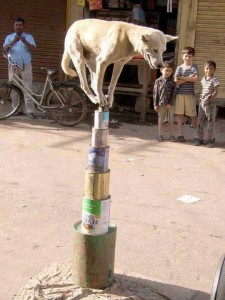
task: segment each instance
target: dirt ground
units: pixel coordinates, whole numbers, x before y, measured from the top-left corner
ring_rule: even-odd
[[[148,277],[157,282],[161,282],[173,287],[175,293],[178,288],[197,290],[210,294],[217,265],[221,255],[225,252],[225,207],[224,203],[225,161],[225,120],[219,119],[216,125],[216,145],[213,149],[193,146],[193,129],[186,125],[185,130],[186,144],[166,142],[160,143],[156,141],[157,127],[149,122],[150,126],[126,123],[122,122],[120,128],[111,128],[109,137],[110,153],[109,167],[111,171],[110,192],[112,198],[110,220],[118,227],[116,247],[115,270],[125,274],[133,273]],[[24,117],[13,117],[0,123],[1,140],[0,145],[0,164],[1,168],[0,187],[1,208],[0,213],[0,264],[1,300],[8,300],[33,276],[39,272],[47,265],[72,258],[72,234],[73,224],[81,219],[81,209],[84,186],[84,172],[87,165],[87,156],[91,135],[91,125],[81,124],[74,128],[64,128],[49,120],[29,120]],[[191,204],[176,200],[184,194],[200,198],[198,202]]]

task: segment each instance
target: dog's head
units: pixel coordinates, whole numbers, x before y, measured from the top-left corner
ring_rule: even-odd
[[[155,30],[151,32],[143,35],[142,34],[141,41],[142,39],[141,53],[148,62],[150,66],[152,69],[156,69],[161,67],[163,63],[163,59],[162,55],[165,50],[166,50],[166,46],[167,42],[178,39],[178,37],[170,36],[171,35],[166,35],[162,32],[158,30]]]

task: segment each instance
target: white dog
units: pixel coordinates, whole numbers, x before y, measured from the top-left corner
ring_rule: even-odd
[[[65,40],[65,47],[61,65],[64,72],[73,77],[77,76],[76,72],[69,67],[71,58],[79,77],[82,89],[93,103],[98,103],[102,107],[112,107],[114,91],[119,77],[124,65],[135,55],[140,54],[147,60],[151,68],[159,68],[163,64],[162,54],[166,49],[166,43],[177,38],[172,36],[166,35],[159,30],[118,21],[105,21],[97,19],[87,19],[74,22],[68,30]],[[102,89],[105,71],[108,65],[114,64],[111,80],[108,89],[108,95],[104,95]],[[85,64],[88,68],[91,75],[91,87],[94,93],[89,89],[86,73]]]

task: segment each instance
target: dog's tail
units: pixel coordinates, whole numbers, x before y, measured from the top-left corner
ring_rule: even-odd
[[[69,54],[67,50],[65,48],[63,55],[61,65],[63,71],[68,75],[72,77],[76,77],[77,76],[77,72],[76,74],[75,70],[71,69],[69,65],[70,65],[70,63],[71,59]]]

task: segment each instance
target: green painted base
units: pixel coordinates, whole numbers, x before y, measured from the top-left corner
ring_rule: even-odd
[[[74,225],[73,246],[73,279],[75,284],[81,287],[101,289],[108,287],[113,283],[114,271],[115,248],[116,242],[116,233],[117,229],[115,225],[110,224],[108,233],[101,235],[94,236],[92,235],[87,235],[81,232],[81,222],[79,222]]]

